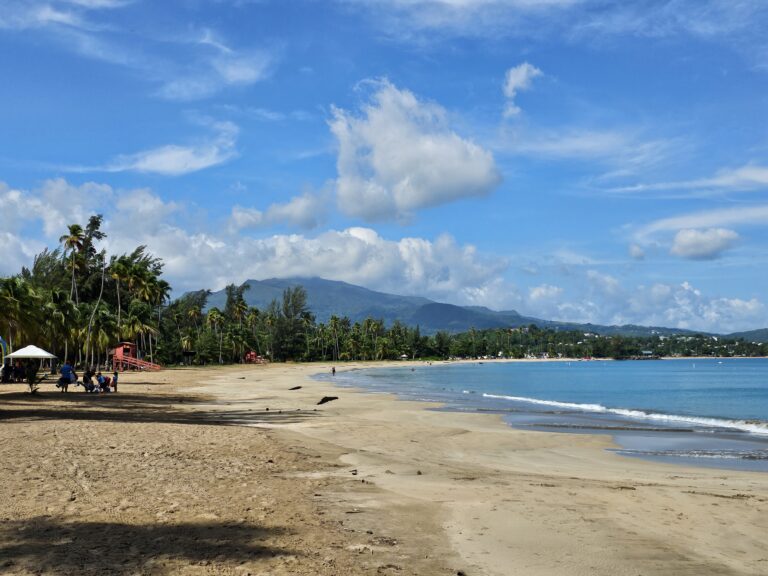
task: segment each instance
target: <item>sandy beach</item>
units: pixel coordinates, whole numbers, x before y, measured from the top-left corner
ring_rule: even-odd
[[[610,437],[512,430],[495,415],[439,412],[422,403],[400,401],[384,394],[368,394],[310,379],[312,373],[328,371],[330,366],[289,364],[177,370],[124,375],[119,393],[110,395],[60,394],[47,384],[37,398],[24,394],[22,385],[0,387],[0,521],[0,574],[394,574],[539,575],[768,574],[768,474],[682,467],[641,461],[612,454]],[[325,396],[339,397],[320,406],[316,403]]]

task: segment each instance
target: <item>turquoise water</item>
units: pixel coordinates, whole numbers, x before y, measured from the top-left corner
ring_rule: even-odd
[[[338,384],[356,386],[373,391],[392,392],[410,399],[444,402],[447,410],[499,412],[514,426],[544,430],[611,433],[621,447],[622,454],[690,464],[768,471],[768,359],[697,359],[664,361],[507,363],[490,361],[467,364],[435,363],[337,373],[334,379]]]

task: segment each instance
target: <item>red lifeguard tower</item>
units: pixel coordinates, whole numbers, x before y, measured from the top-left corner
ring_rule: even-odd
[[[250,351],[245,355],[244,362],[247,363],[252,363],[261,364],[266,363],[266,360],[254,351]]]
[[[129,369],[148,370],[161,370],[162,366],[137,358],[137,348],[134,343],[126,342],[122,342],[114,348],[112,353],[113,359],[113,369],[119,371],[124,371]]]

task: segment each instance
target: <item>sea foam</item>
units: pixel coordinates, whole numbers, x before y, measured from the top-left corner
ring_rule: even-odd
[[[611,408],[598,404],[574,403],[504,395],[499,395],[484,393],[483,397],[487,398],[514,401],[585,412],[612,414],[628,418],[639,419],[675,424],[685,423],[700,426],[737,430],[754,434],[768,435],[768,423],[760,421],[736,420],[726,419],[668,414],[623,408]]]

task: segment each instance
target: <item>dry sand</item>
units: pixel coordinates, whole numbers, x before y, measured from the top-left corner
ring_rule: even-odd
[[[339,388],[307,378],[330,365],[274,365],[178,370],[124,376],[119,394],[93,396],[80,393],[58,394],[47,384],[38,398],[23,394],[21,386],[0,386],[0,574],[432,574],[540,575],[768,574],[768,474],[689,468],[645,462],[614,455],[609,436],[571,435],[510,430],[497,416],[430,411],[427,405]],[[318,407],[317,400],[327,395],[340,397]]]

